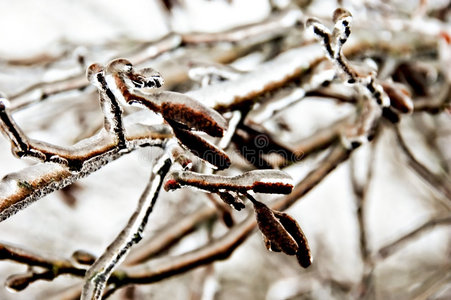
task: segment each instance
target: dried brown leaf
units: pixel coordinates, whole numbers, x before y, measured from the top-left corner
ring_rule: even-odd
[[[299,225],[296,220],[289,215],[283,212],[273,211],[274,215],[293,238],[296,242],[298,246],[298,250],[296,253],[297,258],[299,263],[302,267],[306,268],[311,265],[312,260],[309,245],[304,233]]]
[[[222,137],[227,127],[227,122],[220,114],[213,109],[205,106],[198,101],[181,93],[171,92],[166,91],[154,93],[150,96],[155,100],[156,103],[160,103],[160,111],[163,117],[167,120],[173,121],[184,125],[191,129],[202,131],[214,137]]]
[[[270,241],[270,248],[279,249],[288,255],[295,255],[298,250],[298,246],[296,242],[283,226],[277,219],[274,214],[272,210],[264,204],[258,201],[253,200],[253,203],[257,221],[258,227],[267,240]],[[267,247],[269,242],[266,242]]]
[[[391,82],[381,82],[381,85],[389,97],[391,106],[398,110],[399,112],[404,113],[408,113],[412,112],[414,107],[413,102],[411,98],[410,92],[407,90],[405,86],[399,83]]]
[[[194,154],[200,158],[206,161],[215,166],[220,170],[225,169],[229,167],[231,163],[230,159],[225,152],[215,146],[199,136],[193,133],[188,130],[181,128],[180,125],[174,122],[168,122],[171,126],[175,135],[180,142],[189,150]]]

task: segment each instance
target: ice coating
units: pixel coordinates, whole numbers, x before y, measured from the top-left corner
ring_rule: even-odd
[[[136,74],[131,74],[133,75],[129,77],[133,82],[135,84],[135,88],[151,88],[155,87],[158,88],[164,85],[164,80],[160,73],[154,69],[152,68],[142,68],[144,69],[139,69]]]
[[[7,106],[9,106],[6,98],[2,98],[7,101],[0,101],[0,127],[4,135],[10,140],[13,154],[20,157],[26,154],[30,154],[30,156],[34,156],[39,158],[40,154],[33,150],[29,149],[28,140],[24,133],[22,131],[17,125],[11,115]]]
[[[93,264],[96,259],[95,255],[92,254],[84,250],[76,250],[72,255],[72,259],[79,264],[88,266]]]
[[[104,115],[104,128],[113,136],[120,147],[125,147],[125,139],[122,115],[123,112],[116,96],[107,83],[105,76],[104,69],[100,64],[92,64],[87,71],[87,77],[91,84],[98,88],[101,108]]]
[[[320,45],[316,44],[312,44],[300,48],[292,49],[282,53],[274,59],[261,65],[260,67],[253,71],[245,74],[234,80],[224,82],[186,93],[189,96],[207,106],[215,108],[226,107],[255,97],[264,94],[268,88],[282,85],[287,79],[295,77],[311,66],[315,62],[325,57]]]
[[[193,80],[203,84],[202,85],[203,87],[212,83],[216,83],[225,80],[233,80],[239,78],[245,72],[243,72],[232,67],[232,66],[209,62],[192,61],[190,64],[190,68],[188,72],[188,76]]]
[[[174,92],[158,92],[151,95],[155,102],[160,104],[161,110],[163,117],[185,125],[195,130],[200,130],[205,132],[212,136],[221,137],[227,127],[227,122],[218,112],[202,104],[196,100],[186,95]]]
[[[108,64],[106,68],[106,72],[110,74],[123,73],[128,73],[132,72],[133,68],[133,67],[132,63],[128,60],[123,58],[118,58],[113,60]]]
[[[5,284],[5,288],[9,291],[13,293],[22,291],[28,287],[31,281],[29,280],[35,276],[35,273],[30,270],[25,273],[19,274],[15,274],[11,275],[6,279]]]
[[[222,190],[236,191],[237,192],[244,193],[250,190],[261,193],[272,193],[289,194],[293,188],[292,179],[289,175],[284,172],[276,170],[253,170],[236,176],[204,175],[189,171],[175,171],[168,177],[168,184],[165,185],[165,189],[170,190],[178,188],[182,186],[191,186],[212,192],[218,192]]]
[[[160,125],[155,127],[143,126],[136,127],[131,125],[127,131],[127,146],[126,151],[121,151],[111,143],[111,139],[104,130],[97,135],[81,141],[72,147],[58,147],[59,150],[66,151],[68,155],[77,156],[82,154],[83,162],[80,169],[75,171],[61,164],[53,163],[43,163],[31,166],[14,173],[9,174],[0,180],[0,221],[2,221],[24,208],[33,202],[54,191],[61,189],[79,179],[87,176],[101,168],[101,167],[127,153],[143,145],[160,145],[163,139],[173,137],[168,127]],[[41,146],[45,144],[40,143]]]
[[[341,8],[337,8],[333,14],[333,22],[335,23],[334,30],[332,34],[335,38],[335,57],[338,58],[338,53],[341,49],[342,46],[347,40],[350,35],[350,27],[352,20],[352,16],[350,12],[345,9]]]
[[[412,101],[410,93],[403,84],[392,82],[385,81],[381,83],[381,85],[386,93],[390,99],[391,106],[398,110],[399,112],[404,113],[410,113],[413,111],[414,107],[413,101]]]
[[[165,176],[171,167],[172,161],[166,153],[159,157],[152,169],[151,177],[147,185],[138,202],[136,209],[129,219],[126,225],[113,241],[109,245],[107,249],[87,270],[85,276],[85,281],[81,295],[81,299],[101,299],[109,278],[113,272],[124,260],[130,251],[132,246],[140,242],[150,215],[158,197]]]
[[[53,191],[62,188],[72,182],[72,176],[68,169],[59,164],[49,163],[44,164],[40,164],[26,168],[21,171],[9,174],[0,181],[0,221],[2,221],[23,208],[32,202]]]
[[[97,74],[103,72],[103,66],[99,65],[101,64],[93,63],[95,64],[91,64],[87,69],[86,73],[86,77],[90,83],[98,88],[102,88],[101,87],[97,79]]]
[[[311,18],[307,20],[306,24],[321,41],[327,54],[329,59],[336,65],[338,69],[344,73],[348,78],[347,82],[350,84],[357,84],[357,87],[363,92],[367,94],[379,104],[384,107],[390,107],[390,99],[384,91],[381,85],[377,82],[375,73],[370,70],[368,71],[368,66],[362,71],[358,65],[350,64],[342,52],[342,46],[348,39],[351,33],[351,27],[352,15],[346,10],[342,8],[339,8],[334,11],[333,18],[335,23],[333,32],[332,32],[318,20],[314,18]]]
[[[225,119],[216,111],[200,103],[196,100],[183,94],[174,92],[161,92],[147,93],[142,91],[143,88],[156,87],[160,87],[164,82],[160,74],[152,68],[146,68],[135,71],[131,63],[125,59],[116,59],[109,63],[106,69],[106,80],[116,98],[120,99],[128,104],[139,104],[161,114],[167,120],[186,125],[188,127],[195,130],[200,130],[205,132],[212,136],[221,137],[227,127]]]
[[[6,109],[10,106],[10,104],[6,96],[3,92],[0,91],[0,110],[4,111]]]
[[[307,92],[311,91],[320,87],[323,83],[332,81],[336,74],[336,70],[329,68],[327,68],[311,75],[308,81],[302,83],[301,87],[297,87],[291,90],[283,89],[275,95],[269,100],[264,102],[258,107],[254,109],[247,115],[247,119],[249,119],[256,123],[262,123],[279,111],[289,106],[303,98]]]
[[[130,88],[135,88],[139,89],[144,88],[159,88],[164,84],[164,80],[160,73],[152,68],[144,68],[137,70],[134,69],[132,63],[126,59],[121,58],[110,61],[106,68],[106,74],[118,77]]]

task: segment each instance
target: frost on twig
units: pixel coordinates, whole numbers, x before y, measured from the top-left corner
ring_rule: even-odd
[[[140,91],[144,89],[159,87],[164,83],[159,73],[147,67],[136,72],[128,61],[122,59],[111,62],[106,69],[97,64],[90,65],[87,72],[87,79],[98,88],[102,111],[104,115],[104,131],[71,147],[63,147],[35,140],[29,139],[15,122],[8,107],[9,102],[4,96],[0,96],[0,123],[2,131],[11,142],[13,153],[19,157],[31,157],[46,163],[54,163],[54,165],[35,166],[28,170],[26,174],[11,174],[3,179],[3,184],[0,188],[2,192],[1,219],[5,219],[30,203],[55,190],[63,188],[79,178],[86,176],[112,160],[134,149],[138,146],[159,144],[161,140],[171,136],[164,126],[156,131],[143,133],[142,128],[129,134],[125,128],[119,100],[129,103],[137,102],[163,115],[173,129],[175,136],[195,154],[221,169],[227,168],[230,164],[230,160],[225,152],[190,131],[194,129],[204,131],[214,136],[222,136],[227,123],[216,111],[204,106],[195,100],[178,93],[164,92],[149,94]],[[135,91],[145,97],[135,96],[129,91]]]
[[[0,123],[2,131],[11,142],[13,153],[20,157],[29,157],[41,160],[43,163],[28,167],[21,171],[9,174],[0,181],[0,220],[4,220],[27,206],[31,203],[56,190],[61,189],[79,179],[85,177],[110,162],[128,153],[141,146],[158,146],[166,139],[173,137],[167,126],[161,125],[148,127],[136,124],[132,121],[126,123],[127,131],[122,128],[122,117],[117,115],[112,116],[109,111],[105,111],[105,130],[70,147],[62,147],[28,138],[14,121],[9,111],[7,98],[0,98]],[[125,145],[120,143],[123,135]],[[109,107],[105,104],[103,108]]]
[[[372,69],[369,65],[359,66],[354,63],[350,63],[343,54],[342,48],[348,39],[351,33],[352,14],[344,8],[337,8],[333,14],[334,28],[332,32],[318,20],[314,18],[309,18],[306,23],[306,26],[312,29],[314,34],[321,40],[326,51],[328,57],[347,78],[348,84],[355,84],[357,88],[361,91],[361,95],[364,101],[361,105],[359,115],[355,125],[342,136],[343,142],[346,147],[356,147],[372,138],[375,126],[377,126],[380,114],[394,123],[399,121],[399,117],[397,112],[404,113],[410,113],[413,109],[413,104],[408,91],[400,84],[389,81],[382,82],[376,78],[376,70]],[[381,112],[376,106],[376,104],[382,107]]]
[[[296,28],[302,16],[301,11],[297,8],[290,8],[281,12],[276,15],[272,15],[262,21],[244,26],[239,26],[235,28],[221,32],[207,33],[178,33],[172,32],[158,40],[143,43],[134,49],[115,51],[113,57],[110,50],[106,53],[110,60],[114,57],[127,57],[135,64],[142,64],[154,60],[158,65],[159,61],[155,58],[163,54],[167,54],[163,61],[170,61],[177,59],[178,55],[174,55],[171,50],[178,49],[194,51],[194,56],[198,56],[205,53],[204,49],[205,43],[209,44],[209,52],[214,60],[219,60],[221,56],[226,55],[235,57],[262,43],[286,36],[292,31],[288,29]],[[67,72],[61,72],[62,74],[53,80],[40,82],[27,87],[16,93],[9,95],[12,101],[11,110],[21,109],[37,102],[47,99],[52,96],[71,91],[86,91],[87,83],[81,71],[76,74],[67,74]],[[223,43],[234,43],[234,47],[217,47],[216,45]],[[88,52],[96,52],[100,48],[90,49],[88,46]],[[180,79],[174,79],[178,83]],[[177,74],[182,74],[178,70]]]
[[[164,81],[160,74],[152,69],[148,68],[139,70],[135,70],[130,62],[125,59],[117,59],[110,62],[105,69],[106,80],[112,91],[110,97],[120,99],[123,103],[130,104],[137,104],[162,115],[162,116],[173,129],[174,133],[178,140],[196,155],[220,169],[226,168],[230,165],[230,161],[227,155],[215,146],[191,131],[194,130],[202,131],[214,137],[221,137],[228,126],[224,118],[217,112],[194,99],[183,94],[172,92],[148,92],[149,89],[162,87]],[[204,154],[209,151],[213,152],[224,158],[220,160],[209,159],[212,157]]]
[[[168,155],[164,154],[155,165],[152,170],[151,176],[147,185],[139,200],[137,207],[135,211],[129,220],[126,226],[112,243],[108,247],[104,253],[94,263],[87,271],[85,277],[85,284],[83,288],[81,299],[101,299],[107,282],[110,276],[117,266],[123,261],[133,245],[138,243],[142,239],[142,235],[148,220],[149,216],[152,211],[157,199],[165,177],[171,166],[172,162]]]
[[[410,113],[413,109],[413,104],[409,93],[402,85],[393,83],[389,81],[382,82],[376,78],[376,72],[368,65],[359,66],[354,63],[350,63],[343,54],[342,48],[348,39],[351,33],[351,28],[352,16],[349,11],[339,8],[334,11],[333,18],[335,25],[332,32],[317,19],[311,18],[307,20],[306,25],[312,29],[315,35],[321,39],[329,59],[346,75],[350,84],[356,84],[376,101],[380,105],[384,108],[384,114],[391,115],[395,114],[392,110],[393,108],[402,113]]]
[[[236,79],[222,82],[214,85],[210,85],[198,90],[191,91],[185,94],[208,106],[221,110],[230,110],[246,102],[253,101],[259,96],[263,95],[268,92],[284,86],[288,81],[298,78],[318,62],[324,60],[324,55],[321,50],[319,45],[313,44],[298,48],[294,48],[280,54],[273,59],[261,65],[253,71],[243,74]]]
[[[226,217],[235,214],[234,210],[245,210],[240,217],[253,207],[254,212],[244,221],[238,218],[228,223],[230,230],[221,237],[212,224],[216,208],[202,207],[208,211],[188,223],[175,212],[176,222],[163,227],[159,234],[142,245],[150,252],[134,262],[138,265],[111,272],[131,244],[140,238],[138,229],[121,234],[113,245],[102,254],[93,268],[104,268],[87,279],[97,281],[99,290],[107,282],[105,298],[125,285],[155,282],[228,257],[256,227],[260,229],[268,249],[297,257],[300,265],[306,268],[312,261],[306,238],[296,221],[281,211],[297,201],[326,177],[335,167],[348,158],[354,148],[371,139],[377,132],[381,115],[396,123],[402,113],[410,113],[413,107],[409,91],[390,77],[400,61],[398,54],[408,54],[407,60],[435,49],[430,43],[421,41],[423,36],[400,40],[391,17],[380,16],[387,21],[382,30],[353,28],[353,39],[349,41],[351,14],[341,9],[334,13],[335,28],[327,28],[318,22],[311,23],[324,44],[312,43],[288,29],[297,27],[302,16],[299,8],[291,9],[272,16],[263,22],[234,28],[222,32],[177,34],[170,33],[159,41],[142,43],[133,41],[133,49],[115,51],[116,43],[95,46],[99,50],[95,58],[106,62],[105,57],[127,57],[134,65],[122,59],[104,65],[94,64],[88,69],[88,80],[96,87],[104,117],[104,124],[100,133],[72,147],[61,147],[33,140],[14,121],[14,108],[68,90],[84,99],[93,89],[85,89],[87,80],[80,81],[79,74],[72,80],[62,78],[62,69],[48,65],[37,73],[45,72],[46,81],[17,98],[10,97],[12,106],[5,105],[1,113],[2,127],[18,156],[38,158],[43,161],[22,171],[8,175],[0,183],[0,192],[2,219],[10,208],[16,209],[91,172],[139,146],[164,146],[175,139],[181,144],[172,154],[174,163],[181,164],[183,171],[175,171],[166,183],[168,190],[189,186],[206,191]],[[333,150],[294,189],[287,176],[279,171],[253,171],[237,175],[253,167],[238,158],[232,170],[216,175],[207,175],[209,171],[192,162],[192,154],[219,169],[225,169],[233,163],[228,156],[239,147],[256,150],[249,162],[266,159],[257,168],[289,165],[319,149]],[[346,108],[354,106],[357,112],[317,131],[313,127],[326,121],[322,118],[311,126],[310,119],[297,118],[298,107],[287,107],[326,86],[345,87],[353,93],[335,93],[337,88],[319,94],[319,101],[345,102]],[[207,222],[213,238],[198,248],[180,255],[171,256],[142,264],[157,253],[167,252],[172,246]],[[149,109],[161,116],[161,131],[146,129],[134,132],[123,113],[131,112],[130,104],[145,107],[139,114],[145,117]],[[30,269],[8,279],[9,288],[22,289],[38,279],[54,279],[62,269],[52,274],[53,266],[37,268],[29,261]],[[76,267],[71,274],[81,277],[97,257],[77,251],[71,261]],[[370,54],[380,63],[381,71],[346,60]],[[154,89],[163,85],[163,78],[156,70],[140,67],[152,65],[164,72],[167,86],[187,90],[186,95]],[[267,202],[253,194],[258,192],[287,194],[287,196]],[[186,64],[194,57],[209,63],[191,65],[190,75],[186,73]],[[79,117],[83,126],[92,120],[85,106]],[[210,61],[240,66],[243,62],[248,72],[243,72]],[[307,137],[296,147],[291,143],[300,139],[299,133],[305,131]],[[218,109],[227,118],[233,113],[227,128],[224,118],[211,109]],[[441,112],[444,108],[425,102],[426,106]],[[200,89],[188,79],[187,75],[202,84]],[[436,95],[432,92],[423,94],[425,101]],[[335,145],[341,136],[346,147]],[[346,85],[336,75],[346,75]],[[444,182],[433,182],[433,186],[444,187]],[[254,44],[255,39],[265,40],[265,44]],[[257,137],[263,138],[269,143],[258,143]],[[284,152],[273,155],[271,150],[280,150]],[[422,172],[425,177],[433,178],[428,172]],[[316,14],[314,7],[305,11]],[[66,67],[65,60],[56,64]],[[133,127],[141,127],[135,119]],[[87,55],[85,62],[95,57]],[[298,165],[292,171],[306,167]],[[101,51],[109,48],[106,56]]]
[[[366,89],[367,92],[375,99],[378,104],[386,107],[390,105],[390,100],[384,92],[381,86],[375,82],[375,72],[368,66],[359,67],[355,65],[350,64],[343,54],[342,47],[348,39],[351,33],[351,28],[352,16],[349,11],[342,8],[337,8],[333,14],[333,20],[335,24],[334,28],[332,32],[318,20],[314,18],[307,19],[306,26],[312,28],[314,34],[320,38],[326,51],[328,57],[348,78],[348,83],[352,84],[357,83]]]
[[[136,149],[141,146],[160,146],[162,141],[172,136],[170,130],[166,127],[146,127],[142,126],[136,127],[130,126],[126,137],[128,144],[127,148],[121,151],[114,147],[114,143],[102,131],[97,135],[87,139],[74,146],[81,158],[85,159],[83,166],[80,170],[74,171],[63,165],[55,163],[43,163],[31,166],[19,171],[6,175],[0,182],[0,221],[2,221],[26,207],[33,202],[52,192],[63,188],[81,178],[88,176],[110,162]]]
[[[272,251],[283,252],[288,255],[296,255],[301,266],[305,268],[311,264],[311,256],[307,240],[300,227],[296,221],[288,215],[271,209],[251,196],[248,192],[263,193],[290,194],[293,187],[291,183],[291,177],[282,171],[274,170],[254,170],[236,176],[204,175],[188,171],[175,171],[171,173],[165,185],[165,190],[173,190],[185,186],[189,186],[204,190],[213,193],[217,193],[224,202],[238,211],[245,207],[244,202],[238,197],[241,195],[248,198],[253,204],[256,215],[258,227],[263,234],[267,248]]]
[[[96,86],[99,92],[100,103],[104,114],[104,127],[115,139],[117,143],[119,148],[125,147],[125,140],[122,116],[123,111],[118,102],[118,101],[108,86],[106,81],[104,72],[103,67],[98,64],[93,64],[88,67],[86,74],[88,80],[92,85]]]
[[[189,171],[175,171],[171,173],[165,185],[165,190],[173,190],[185,186],[190,186],[214,193],[221,192],[225,190],[240,193],[246,193],[247,191],[251,191],[259,193],[289,194],[293,188],[291,177],[282,171],[272,170],[254,170],[234,176],[208,175],[204,175]]]

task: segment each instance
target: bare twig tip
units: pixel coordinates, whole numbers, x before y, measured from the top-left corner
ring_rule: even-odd
[[[333,22],[335,23],[346,18],[352,17],[351,13],[347,10],[343,8],[338,8],[334,11],[333,16]]]
[[[9,101],[8,100],[4,94],[5,93],[0,92],[0,109],[1,111],[5,111],[10,105]]]
[[[99,65],[101,64],[93,63],[87,69],[86,73],[86,77],[90,83],[93,83],[95,80],[95,75],[103,71],[103,66]]]

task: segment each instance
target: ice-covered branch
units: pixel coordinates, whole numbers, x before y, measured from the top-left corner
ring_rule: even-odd
[[[356,83],[365,89],[368,94],[380,105],[386,107],[390,105],[390,99],[384,92],[383,88],[376,81],[375,72],[368,67],[370,66],[363,67],[361,71],[357,66],[350,64],[343,54],[342,47],[348,39],[351,33],[351,28],[352,16],[349,11],[339,8],[334,11],[333,20],[335,24],[334,29],[332,32],[318,20],[313,18],[308,19],[305,26],[312,28],[314,34],[320,38],[327,53],[329,59],[336,64],[337,68],[341,70],[348,78],[348,83],[352,84]]]
[[[172,190],[177,189],[183,186],[190,186],[214,193],[225,191],[231,191],[241,193],[245,193],[250,190],[259,193],[272,193],[289,194],[293,187],[291,182],[292,178],[285,173],[277,170],[253,170],[236,176],[204,175],[189,171],[176,171],[172,172],[165,185],[165,190]]]
[[[109,163],[130,152],[142,146],[161,146],[164,140],[172,137],[170,130],[167,126],[146,127],[144,126],[129,126],[126,137],[128,145],[126,149],[120,151],[116,148],[114,143],[102,132],[97,135],[82,141],[76,146],[79,150],[85,160],[82,168],[76,171],[72,171],[67,167],[63,165],[55,163],[43,163],[31,166],[19,171],[6,175],[0,182],[0,221],[4,220],[27,206],[33,202],[52,192],[63,188],[79,179],[87,176]]]
[[[254,216],[249,216],[242,222],[235,226],[227,233],[223,236],[202,247],[181,255],[174,257],[168,257],[153,264],[151,268],[146,265],[138,265],[134,267],[126,268],[117,277],[114,273],[109,282],[112,286],[107,291],[105,295],[110,295],[116,290],[126,285],[133,284],[145,284],[157,282],[174,275],[182,273],[212,262],[228,258],[238,246],[242,244],[247,237],[252,233],[257,224]],[[333,147],[328,155],[300,182],[295,186],[292,193],[277,200],[269,206],[271,209],[280,210],[285,210],[299,200],[319,183],[342,162],[347,160],[351,151],[338,144]]]
[[[138,202],[137,208],[129,220],[126,226],[104,252],[87,271],[85,277],[85,284],[83,288],[81,299],[101,299],[107,281],[114,270],[123,261],[133,245],[138,243],[142,239],[142,235],[148,220],[149,216],[152,211],[157,199],[165,177],[172,164],[170,157],[165,152],[157,161],[157,163],[153,166],[151,175],[148,183]]]
[[[131,253],[127,257],[124,263],[128,266],[137,265],[146,261],[158,254],[168,249],[185,236],[199,228],[200,224],[201,224],[217,218],[217,208],[210,206],[206,206],[202,208],[165,227],[162,231],[160,231],[150,238],[148,238],[132,249]]]

